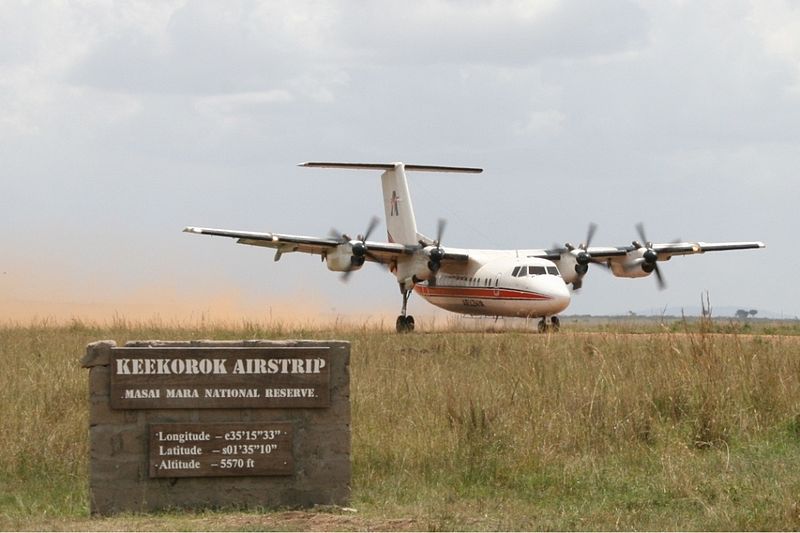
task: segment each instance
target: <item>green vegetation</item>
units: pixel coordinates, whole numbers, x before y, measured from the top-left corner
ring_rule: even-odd
[[[800,528],[800,337],[733,332],[721,334],[707,324],[662,328],[658,334],[628,334],[626,329],[585,333],[569,322],[560,334],[440,332],[402,335],[366,328],[319,330],[244,323],[238,325],[131,323],[119,319],[107,325],[81,323],[0,326],[0,422],[0,529],[546,529],[795,530]],[[99,339],[153,339],[334,338],[352,340],[353,502],[358,514],[326,509],[303,513],[241,511],[129,516],[101,520],[88,518],[87,374],[78,364],[87,343]]]
[[[733,318],[716,318],[710,319],[701,317],[651,316],[617,316],[609,317],[581,316],[563,316],[561,325],[572,331],[594,332],[599,331],[613,333],[650,334],[654,333],[677,332],[768,335],[800,335],[800,320],[747,319],[741,320]]]

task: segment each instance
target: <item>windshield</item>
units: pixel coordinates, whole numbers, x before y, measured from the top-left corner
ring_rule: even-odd
[[[539,266],[531,265],[529,266],[518,266],[513,269],[512,274],[513,277],[521,277],[529,275],[532,276],[550,274],[548,275],[561,276],[556,266]]]

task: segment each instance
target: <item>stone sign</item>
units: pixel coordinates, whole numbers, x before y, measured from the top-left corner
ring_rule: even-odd
[[[175,348],[153,348],[126,347],[111,349],[111,407],[117,409],[172,408],[233,408],[326,407],[330,404],[328,347],[296,348],[281,347],[236,349],[228,348],[188,348],[175,355]]]
[[[351,484],[349,373],[349,343],[341,341],[197,341],[187,342],[135,341],[119,347],[111,340],[90,344],[81,365],[89,369],[90,497],[91,513],[139,512],[174,508],[237,507],[299,507],[316,505],[347,505]]]

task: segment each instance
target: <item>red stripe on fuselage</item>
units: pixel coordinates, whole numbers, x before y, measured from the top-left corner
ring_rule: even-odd
[[[438,286],[433,287],[420,285],[415,285],[414,290],[424,297],[467,298],[511,300],[550,300],[552,297],[529,291],[525,291],[516,289],[499,288],[449,286]]]

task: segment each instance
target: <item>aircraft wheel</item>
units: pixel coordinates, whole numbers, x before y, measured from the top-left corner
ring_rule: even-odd
[[[396,324],[396,331],[399,333],[404,333],[413,331],[415,324],[413,316],[403,316],[401,315],[397,317]]]
[[[543,318],[539,321],[538,325],[538,329],[537,327],[539,333],[545,333],[547,329],[547,325],[546,320],[547,319]]]
[[[560,321],[558,317],[554,315],[551,319],[551,326],[553,331],[555,332],[559,331],[560,327]]]

